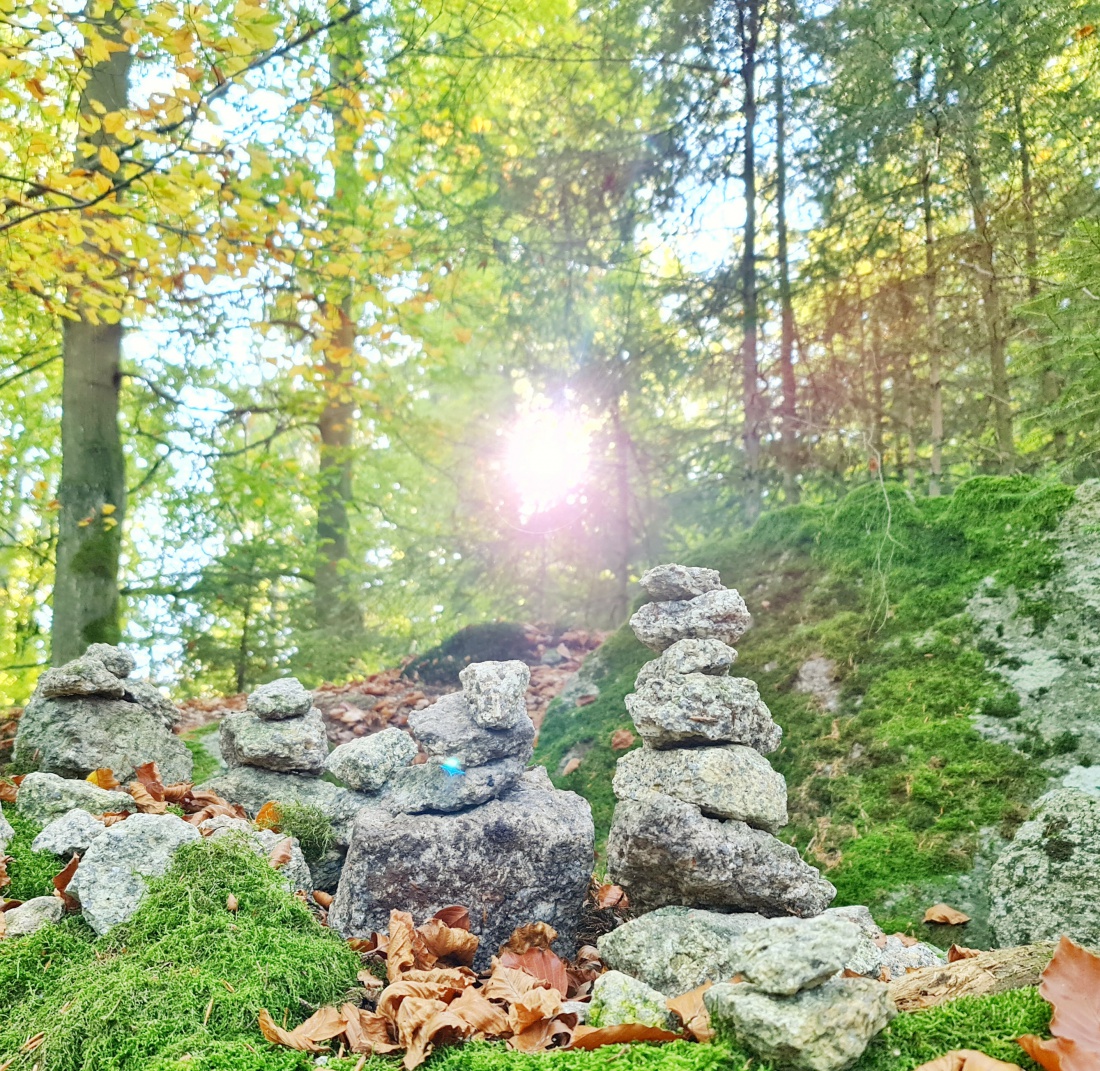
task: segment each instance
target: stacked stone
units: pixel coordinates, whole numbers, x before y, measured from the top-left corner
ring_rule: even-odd
[[[785,781],[763,757],[777,748],[782,735],[752,680],[728,676],[737,654],[733,646],[751,625],[750,613],[737,591],[724,588],[716,571],[672,564],[655,567],[640,579],[651,600],[630,619],[637,639],[661,655],[641,668],[626,704],[644,745],[620,758],[613,784],[618,801],[608,843],[608,875],[627,889],[633,906],[643,911],[670,905],[775,915],[820,915],[836,894],[833,886],[774,835],[787,821]]]
[[[20,720],[13,756],[16,765],[71,779],[82,779],[97,768],[109,768],[120,781],[130,780],[138,766],[155,760],[166,783],[189,780],[193,759],[185,744],[170,731],[177,717],[176,709],[150,682],[130,677],[135,665],[133,657],[123,649],[105,644],[92,644],[82,657],[44,672]]]
[[[476,965],[484,967],[517,925],[543,920],[559,932],[561,952],[573,952],[593,863],[594,830],[589,806],[576,794],[555,790],[544,770],[526,771],[536,734],[523,700],[531,672],[522,661],[474,663],[461,671],[462,692],[448,695],[408,719],[415,741],[395,728],[339,746],[328,758],[328,770],[350,786],[363,804],[352,825],[349,848],[329,918],[330,927],[348,938],[386,930],[391,909],[409,911],[420,920],[451,904],[469,908],[472,929],[481,939]],[[418,754],[418,742],[427,760],[411,764]]]
[[[222,755],[229,768],[248,766],[279,773],[319,778],[323,774],[328,753],[327,738],[321,712],[313,706],[312,695],[295,677],[277,679],[260,687],[248,696],[245,710],[229,713],[220,724],[220,743]]]

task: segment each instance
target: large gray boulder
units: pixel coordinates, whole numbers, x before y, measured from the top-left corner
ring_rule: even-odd
[[[377,797],[380,807],[395,813],[417,814],[428,812],[444,813],[465,810],[501,796],[519,782],[525,768],[525,759],[506,758],[488,764],[455,771],[433,761],[395,770]]]
[[[190,780],[193,762],[191,753],[183,742],[171,733],[165,723],[163,711],[126,698],[103,698],[99,696],[77,696],[47,699],[37,690],[21,717],[14,750],[14,761],[21,766],[70,778],[83,778],[97,768],[109,768],[120,781],[125,782],[133,778],[136,768],[150,761],[156,761],[165,784]],[[120,691],[140,700],[141,696],[134,692],[136,681],[122,681],[112,676]]]
[[[530,680],[530,669],[521,660],[508,661],[473,663],[461,670],[459,674],[464,696],[468,701],[472,718],[479,725],[488,729],[507,730],[521,728],[529,718],[524,697]]]
[[[651,568],[642,575],[639,582],[651,600],[660,602],[689,600],[710,591],[723,589],[718,571],[713,569],[698,567],[688,567],[676,564],[664,564]]]
[[[430,756],[455,759],[465,768],[482,765],[506,758],[517,758],[525,764],[532,755],[535,732],[533,724],[525,711],[514,727],[506,729],[486,729],[473,719],[471,706],[460,692],[440,697],[435,704],[409,716],[409,726],[416,739]]]
[[[716,676],[727,676],[731,666],[736,662],[737,654],[735,649],[715,639],[684,639],[675,643],[664,651],[659,657],[644,664],[635,678],[635,689],[640,688],[645,681],[654,677],[665,677],[690,673],[703,673]]]
[[[772,769],[766,758],[751,748],[732,745],[725,747],[704,747],[658,751],[645,747],[631,751],[619,759],[613,781],[614,794],[619,799],[644,799],[649,792],[657,791],[697,806],[709,816],[742,821],[754,827],[774,832],[787,824],[787,789],[783,776]]]
[[[1072,789],[1062,789],[1045,797],[993,866],[990,877],[991,904],[990,923],[1000,946],[1010,946],[1057,939],[1063,934],[1090,947],[1100,945],[1100,819],[1100,798]]]
[[[775,997],[750,984],[716,984],[703,997],[715,1027],[727,1030],[741,1043],[766,1060],[793,1071],[841,1071],[858,1061],[872,1038],[887,1026],[897,1012],[886,985],[866,978],[838,978],[789,997]]]
[[[173,702],[169,699],[150,681],[131,678],[125,681],[125,699],[140,706],[149,714],[159,719],[166,728],[171,729],[180,719],[180,712]],[[167,783],[173,783],[170,779]]]
[[[93,815],[137,811],[134,799],[127,793],[116,790],[105,790],[84,780],[62,778],[52,773],[35,772],[27,775],[20,785],[16,800],[17,812],[37,826],[44,827],[75,809],[81,809]]]
[[[716,639],[732,647],[751,626],[751,616],[742,597],[734,590],[712,590],[687,600],[652,602],[641,607],[630,619],[630,625],[639,641],[654,650],[662,651],[682,639]]]
[[[399,729],[391,727],[337,746],[327,757],[324,769],[355,791],[374,791],[380,789],[395,771],[410,764],[418,752],[417,744],[408,734]]]
[[[461,904],[469,908],[472,930],[482,938],[474,966],[484,969],[517,926],[542,920],[558,931],[557,951],[565,957],[575,952],[585,897],[592,871],[594,831],[590,807],[579,795],[554,789],[543,769],[531,770],[504,797],[455,814],[393,814],[379,806],[361,809],[353,825],[352,840],[328,924],[346,939],[386,930],[391,909],[409,911],[419,921],[448,905]]]
[[[670,997],[679,996],[707,982],[729,981],[734,975],[730,951],[738,937],[768,922],[762,915],[751,913],[728,914],[669,905],[641,915],[599,938],[597,944],[601,957],[609,967],[635,977]]]
[[[84,854],[68,890],[80,903],[85,919],[100,936],[132,916],[138,907],[147,887],[147,879],[161,876],[167,871],[178,848],[186,843],[201,840],[198,830],[175,815],[136,814],[125,820],[105,829]]]
[[[229,766],[254,766],[278,772],[319,775],[323,772],[328,750],[326,731],[320,710],[312,709],[305,716],[278,720],[267,720],[250,711],[235,711],[226,716],[220,725],[219,738],[223,757]]]
[[[614,970],[610,970],[597,977],[593,985],[586,1023],[594,1027],[607,1027],[626,1024],[638,1024],[672,1031],[678,1024],[666,1004],[665,994],[628,975]]]
[[[77,808],[53,820],[37,835],[32,843],[32,852],[46,852],[67,858],[74,854],[83,854],[95,839],[102,835],[105,829],[104,824],[87,811]]]
[[[659,749],[677,748],[687,745],[737,743],[750,747],[762,753],[775,752],[783,733],[772,718],[755,682],[746,678],[722,677],[698,673],[646,679],[637,691],[626,696],[626,707],[640,734],[649,746]]]
[[[7,846],[14,838],[15,832],[9,821],[4,816],[2,806],[0,804],[0,857],[4,854]]]
[[[33,898],[4,913],[5,931],[7,939],[31,935],[46,925],[59,923],[63,912],[62,900],[54,895]]]
[[[247,699],[247,709],[265,720],[280,720],[305,716],[309,713],[313,705],[313,695],[295,677],[279,679],[260,686]]]
[[[835,897],[836,889],[798,855],[797,850],[768,834],[738,821],[721,821],[704,817],[697,806],[653,792],[645,800],[623,800],[617,804],[607,846],[608,871],[611,879],[626,888],[633,906],[642,911],[669,905],[757,912],[769,916],[793,914],[804,916],[819,915]]]

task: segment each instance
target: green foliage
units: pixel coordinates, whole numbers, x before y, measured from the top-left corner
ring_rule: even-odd
[[[721,1042],[703,1045],[686,1042],[675,1042],[667,1045],[657,1046],[640,1044],[607,1046],[590,1052],[579,1051],[528,1055],[510,1052],[503,1045],[480,1043],[441,1049],[432,1057],[428,1067],[433,1071],[739,1071],[763,1067],[734,1046]],[[345,1071],[352,1066],[350,1062],[339,1071]]]
[[[298,838],[304,857],[310,862],[316,862],[324,856],[332,846],[334,841],[334,833],[331,819],[318,807],[308,804],[293,802],[279,804],[279,828],[282,833]]]
[[[38,853],[31,851],[31,844],[41,830],[17,812],[12,805],[5,810],[5,816],[15,832],[15,836],[8,846],[7,851],[13,861],[7,865],[11,883],[1,892],[6,898],[24,900],[53,894],[52,878],[60,872],[68,861],[47,852]]]
[[[220,768],[218,761],[207,749],[204,745],[204,738],[216,734],[220,727],[220,722],[213,722],[197,729],[191,730],[181,735],[182,740],[193,756],[192,779],[195,784],[201,784],[215,776]]]

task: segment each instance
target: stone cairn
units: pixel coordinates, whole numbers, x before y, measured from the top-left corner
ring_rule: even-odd
[[[837,890],[775,834],[787,821],[785,780],[763,757],[777,748],[782,735],[752,680],[728,676],[737,654],[733,647],[752,623],[740,593],[722,586],[717,571],[670,564],[651,569],[640,580],[651,600],[630,618],[637,639],[661,655],[643,666],[625,703],[645,746],[620,758],[612,786],[618,800],[608,843],[608,868],[611,879],[625,887],[636,910],[645,911],[669,905],[774,915],[816,916],[826,909]]]

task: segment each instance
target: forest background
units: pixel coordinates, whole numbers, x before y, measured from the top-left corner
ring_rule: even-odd
[[[971,474],[1027,472],[1073,482],[1099,471],[1100,265],[1097,2],[1014,0],[614,0],[584,8],[563,0],[340,3],[239,0],[0,0],[0,706],[25,700],[43,666],[120,637],[180,691],[239,690],[284,671],[316,684],[393,663],[470,622],[501,619],[611,626],[628,610],[638,570],[752,523],[766,508],[832,501],[858,483],[897,481],[914,496],[944,496]]]

